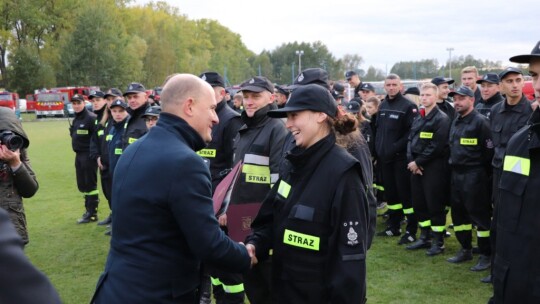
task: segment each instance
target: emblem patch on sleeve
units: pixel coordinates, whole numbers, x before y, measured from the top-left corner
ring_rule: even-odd
[[[358,235],[354,228],[354,226],[358,226],[359,223],[357,221],[355,222],[349,221],[351,222],[344,222],[343,225],[345,227],[349,227],[348,231],[347,232],[347,245],[352,246],[357,245],[358,243]]]

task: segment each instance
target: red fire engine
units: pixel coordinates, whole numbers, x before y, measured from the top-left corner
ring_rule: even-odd
[[[63,93],[43,90],[35,94],[36,104],[36,118],[53,117],[64,117],[64,98]]]
[[[26,107],[27,105],[26,111],[30,113],[31,112],[35,112],[36,110],[36,104],[35,95],[33,94],[27,94],[26,97],[27,103]]]
[[[9,91],[0,91],[0,106],[9,108],[15,111],[19,109],[19,97],[17,93],[7,92]]]

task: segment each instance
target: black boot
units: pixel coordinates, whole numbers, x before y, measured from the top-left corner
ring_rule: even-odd
[[[109,214],[109,216],[103,220],[98,222],[97,225],[104,226],[102,225],[107,225],[111,224],[112,220],[112,214]]]
[[[413,250],[425,248],[430,248],[431,246],[431,241],[430,228],[421,228],[421,233],[417,241],[407,246],[406,249],[411,250]]]
[[[431,246],[431,248],[426,251],[426,255],[429,256],[434,256],[443,253],[445,248],[444,245],[444,234],[439,232],[433,232],[433,238]]]
[[[77,221],[78,224],[82,224],[86,223],[95,222],[98,220],[97,213],[97,209],[99,201],[98,196],[96,195],[88,195],[86,196],[85,197],[85,203],[86,211],[83,215],[82,218]]]
[[[459,263],[474,259],[473,258],[472,254],[472,250],[470,249],[460,249],[455,256],[448,259],[447,260],[448,262],[453,263]]]
[[[490,256],[481,254],[479,258],[478,263],[474,266],[469,269],[472,271],[481,271],[486,270],[491,267],[491,260]]]

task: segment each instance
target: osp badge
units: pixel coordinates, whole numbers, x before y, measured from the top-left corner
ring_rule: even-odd
[[[358,244],[358,235],[354,228],[352,227],[357,226],[358,226],[359,222],[355,222],[349,221],[351,222],[344,222],[343,225],[345,227],[349,227],[349,229],[347,233],[347,243],[349,246],[353,246]]]
[[[298,77],[298,82],[302,82],[304,80],[304,76],[302,72]]]
[[[206,75],[207,74],[203,74],[201,78],[202,80],[206,81],[207,80]]]

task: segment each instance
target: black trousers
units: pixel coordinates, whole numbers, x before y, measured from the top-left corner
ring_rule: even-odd
[[[251,304],[271,304],[273,296],[272,294],[271,257],[270,258],[255,265],[248,273],[244,274],[244,284],[247,297]]]
[[[448,199],[450,174],[446,159],[445,158],[435,159],[423,166],[423,175],[417,175],[411,174],[411,188],[412,200],[415,213],[421,228],[427,228],[432,227],[434,232],[442,232],[446,224],[446,216],[445,209]]]
[[[407,168],[407,160],[405,159],[388,162],[380,162],[385,196],[386,197],[389,211],[389,228],[394,229],[399,229],[401,220],[405,214],[407,217],[407,231],[412,234],[416,234],[418,227],[411,200],[410,175],[411,175]]]
[[[104,195],[107,200],[110,210],[112,210],[111,203],[112,182],[112,177],[110,174],[108,169],[106,169],[100,171],[100,175],[102,190]]]
[[[459,168],[452,168],[451,181],[451,194],[452,210],[451,214],[457,239],[464,249],[472,249],[472,224],[477,225],[478,246],[481,254],[487,255],[491,255],[491,249],[489,237],[490,233],[492,211],[491,202],[491,182],[485,167],[461,167]]]
[[[91,159],[88,152],[77,152],[75,159],[76,177],[78,189],[82,194],[88,195],[92,192],[97,190],[97,162]]]

